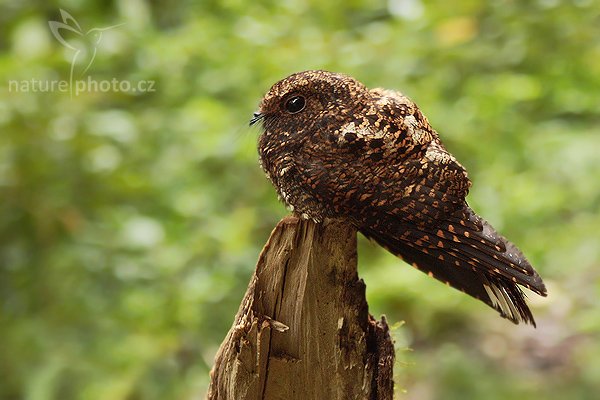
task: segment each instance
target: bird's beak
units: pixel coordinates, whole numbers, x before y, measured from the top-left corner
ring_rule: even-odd
[[[264,114],[263,114],[259,112],[255,112],[253,113],[253,117],[249,122],[249,126],[251,126],[260,120],[264,117]]]

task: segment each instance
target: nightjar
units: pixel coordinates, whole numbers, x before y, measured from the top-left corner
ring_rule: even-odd
[[[276,83],[265,96],[250,123],[263,122],[263,130],[258,141],[261,165],[283,201],[299,216],[319,221],[328,218],[344,218],[366,236],[415,267],[433,277],[484,302],[515,323],[522,321],[536,325],[520,285],[546,297],[546,288],[541,278],[517,247],[503,237],[469,207],[465,199],[471,183],[464,168],[444,147],[439,137],[415,103],[399,92],[381,89],[369,89],[352,77],[324,71],[304,71],[292,75]]]

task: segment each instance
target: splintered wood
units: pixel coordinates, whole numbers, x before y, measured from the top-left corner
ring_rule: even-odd
[[[378,321],[369,315],[365,294],[365,285],[357,273],[356,230],[342,221],[328,220],[321,224],[286,216],[274,229],[260,256],[254,273],[232,327],[216,355],[208,396],[209,400],[300,399],[328,400],[333,399],[393,399],[392,369],[394,360],[394,348],[385,319]]]

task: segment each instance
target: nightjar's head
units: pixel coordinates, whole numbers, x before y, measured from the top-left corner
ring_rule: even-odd
[[[251,120],[252,124],[262,119],[266,133],[277,133],[281,132],[296,133],[306,130],[316,124],[327,122],[332,118],[339,118],[352,112],[361,106],[361,101],[368,93],[368,89],[362,84],[351,77],[341,74],[324,71],[315,71],[311,70],[293,74],[273,85],[262,100],[258,111]]]
[[[251,125],[259,121],[263,122],[263,131],[259,141],[259,150],[263,166],[266,170],[283,167],[281,161],[287,157],[291,157],[308,148],[315,149],[326,139],[329,133],[335,131],[348,122],[356,115],[361,113],[369,99],[369,90],[361,83],[349,76],[332,72],[311,70],[293,74],[273,85],[261,101],[259,109],[250,122]]]

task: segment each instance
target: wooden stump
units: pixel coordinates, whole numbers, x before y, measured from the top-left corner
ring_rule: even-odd
[[[208,400],[299,399],[305,400],[356,399],[393,399],[392,369],[394,360],[394,350],[385,319],[377,321],[369,314],[365,294],[365,285],[357,273],[356,230],[348,224],[334,219],[321,224],[286,216],[274,229],[259,258],[257,266],[232,327],[217,353],[211,376]]]

